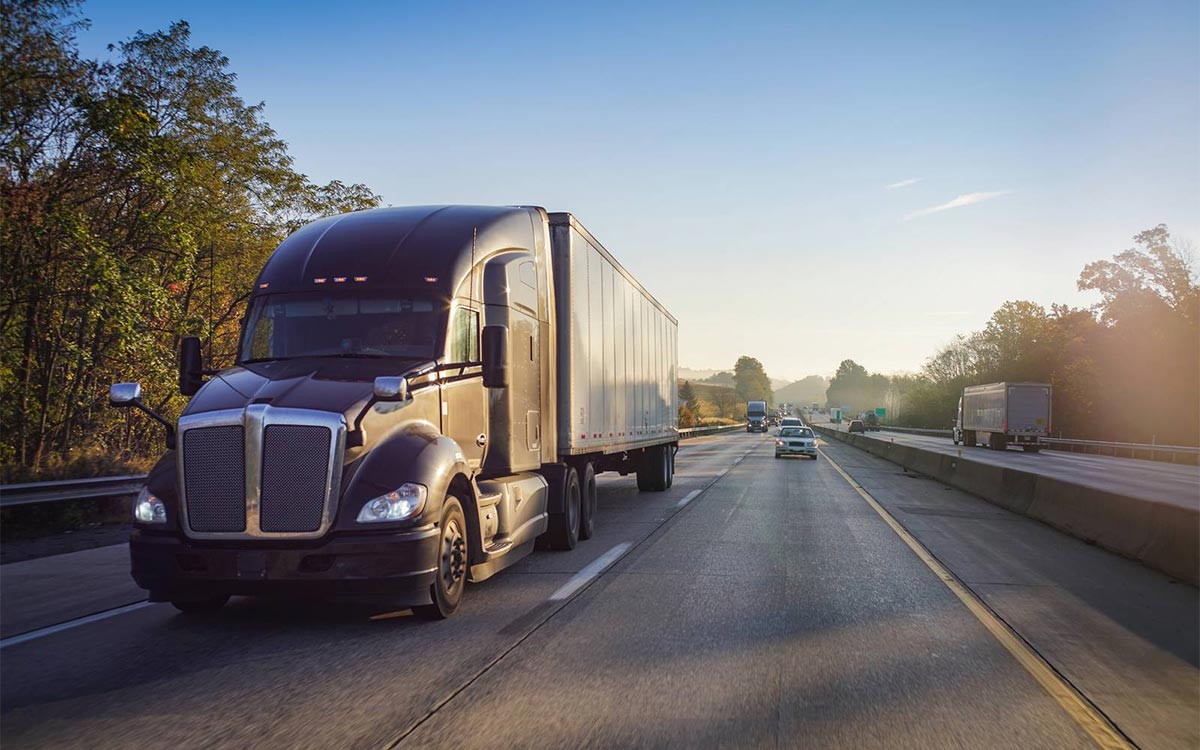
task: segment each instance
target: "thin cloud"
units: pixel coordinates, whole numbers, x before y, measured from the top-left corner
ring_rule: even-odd
[[[921,178],[916,178],[912,179],[909,179],[890,184],[885,186],[884,189],[889,191],[904,188],[912,185],[920,181]]]
[[[903,217],[905,221],[952,209],[964,207],[1009,194],[1014,191],[1008,190],[988,192],[979,192],[961,195],[945,203],[910,213]]]

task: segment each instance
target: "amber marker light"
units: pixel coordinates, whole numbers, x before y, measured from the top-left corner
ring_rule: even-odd
[[[313,278],[313,283],[319,284],[323,284],[327,282],[329,280],[328,279],[324,277],[319,277],[321,278]]]

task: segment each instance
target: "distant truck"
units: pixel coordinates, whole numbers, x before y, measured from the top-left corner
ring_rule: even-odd
[[[867,411],[861,413],[859,418],[862,422],[866,431],[878,431],[880,428],[879,416],[873,411]]]
[[[747,424],[746,428],[747,432],[768,432],[768,418],[767,405],[765,401],[749,401],[747,404],[747,410],[746,414]]]
[[[1051,423],[1052,386],[1045,383],[1002,383],[965,387],[960,398],[953,433],[954,443],[971,447],[983,445],[996,450],[1004,450],[1010,445],[1018,445],[1028,452],[1038,452],[1043,446],[1042,439],[1050,435]]]
[[[435,620],[455,613],[468,581],[482,581],[525,557],[539,539],[552,548],[569,549],[593,534],[597,514],[596,473],[636,474],[639,490],[664,491],[672,485],[677,436],[677,320],[571,215],[530,207],[435,206],[382,208],[333,216],[304,226],[283,241],[265,263],[248,299],[236,364],[214,373],[203,366],[199,339],[185,338],[180,355],[180,392],[191,399],[175,425],[155,414],[167,428],[167,448],[135,503],[131,547],[132,575],[153,601],[169,601],[185,613],[217,610],[232,595],[380,595]],[[137,382],[113,385],[110,404],[148,411]]]

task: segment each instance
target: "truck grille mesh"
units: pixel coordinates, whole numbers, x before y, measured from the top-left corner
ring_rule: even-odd
[[[246,530],[244,436],[242,425],[230,425],[190,429],[184,433],[184,478],[189,528],[198,532],[240,532]]]
[[[263,532],[311,532],[320,529],[326,501],[326,489],[329,479],[330,431],[327,427],[279,424],[267,426],[264,432],[259,526]]]

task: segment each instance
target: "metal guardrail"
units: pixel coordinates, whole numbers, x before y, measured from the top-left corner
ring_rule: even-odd
[[[0,508],[49,502],[106,497],[121,497],[137,495],[146,479],[146,474],[131,475],[6,485],[0,487]]]
[[[1170,463],[1176,463],[1177,456],[1190,456],[1200,460],[1200,447],[1100,441],[1053,438],[1043,438],[1041,442],[1045,443],[1049,449],[1054,450],[1076,452],[1077,446],[1084,453],[1094,452],[1099,455],[1117,456],[1118,452],[1123,453],[1128,452],[1129,458],[1138,458],[1140,454],[1147,456],[1152,460],[1160,460],[1159,455],[1170,456]]]
[[[147,474],[16,484],[0,486],[0,508],[43,503],[107,497],[131,497],[137,494],[145,482]],[[679,439],[685,439],[736,430],[744,429],[744,424],[733,424],[679,429]]]
[[[940,437],[949,437],[953,435],[952,430],[942,430],[923,428],[912,428],[884,425],[880,425],[879,430],[901,432],[920,435]]]
[[[707,426],[691,428],[678,429],[680,439],[684,439],[737,430],[745,429],[746,425],[743,423],[738,424],[726,425]]]

